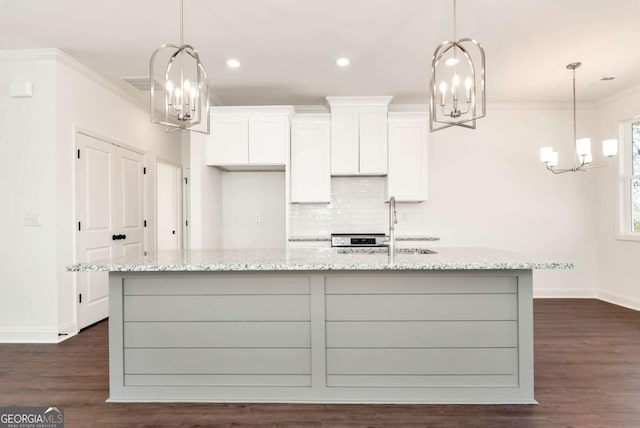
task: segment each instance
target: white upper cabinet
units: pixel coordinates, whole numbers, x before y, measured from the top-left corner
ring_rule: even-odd
[[[207,163],[210,165],[240,165],[247,164],[249,159],[248,142],[248,115],[233,115],[227,114],[217,115],[213,114],[211,120],[211,132],[208,139],[207,152]]]
[[[288,116],[276,115],[265,116],[261,115],[254,115],[249,118],[249,164],[265,164],[284,165],[286,158],[286,146],[289,141],[289,120]]]
[[[396,201],[413,202],[427,201],[427,150],[428,118],[426,113],[390,113],[388,117],[388,174],[387,197],[394,196]]]
[[[387,175],[387,117],[388,105],[392,97],[326,97],[331,107],[331,175]]]
[[[359,172],[362,174],[375,175],[383,175],[387,174],[387,107],[362,107],[359,113],[359,153],[360,161]]]
[[[207,153],[207,164],[215,166],[249,168],[253,166],[282,166],[286,165],[287,150],[290,140],[290,118],[293,114],[293,108],[289,106],[281,107],[216,107],[211,110],[211,133],[208,138]]]
[[[308,115],[298,115],[293,119],[291,129],[291,203],[330,203],[330,116],[325,114],[310,114]]]
[[[330,128],[331,132],[330,136],[331,144],[331,175],[350,174],[357,174],[359,170],[359,112],[357,107],[332,107],[331,111]]]

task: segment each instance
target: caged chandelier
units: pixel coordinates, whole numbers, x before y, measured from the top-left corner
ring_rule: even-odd
[[[576,135],[576,101],[575,70],[582,65],[579,61],[567,65],[566,68],[572,70],[573,82],[573,139],[575,142],[576,158],[572,167],[564,168],[557,168],[559,160],[558,153],[550,146],[540,148],[540,159],[545,165],[548,170],[555,174],[560,174],[570,172],[580,172],[597,167],[592,164],[593,156],[591,150],[591,138],[583,138],[577,139]],[[608,139],[602,141],[602,152],[605,157],[610,158],[617,154],[617,139]]]
[[[184,25],[184,0],[180,2],[180,45],[164,44],[154,51],[150,61],[150,83],[151,121],[165,126],[167,131],[183,129],[209,134],[210,123],[209,110],[208,76],[197,52],[191,45],[183,43]]]
[[[458,126],[475,129],[477,120],[485,116],[486,105],[485,92],[485,55],[482,46],[476,41],[470,38],[457,39],[456,15],[457,11],[456,0],[453,0],[453,26],[454,36],[452,41],[446,41],[437,47],[433,54],[430,87],[430,128],[431,132],[454,126]]]

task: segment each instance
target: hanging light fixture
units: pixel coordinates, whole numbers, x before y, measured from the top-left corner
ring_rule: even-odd
[[[180,9],[180,45],[164,44],[154,51],[150,61],[150,82],[151,122],[166,126],[167,131],[183,129],[209,134],[210,123],[209,112],[209,104],[208,79],[206,71],[200,60],[198,53],[192,46],[183,43],[184,24],[183,13],[185,0],[181,0]]]
[[[477,119],[484,117],[486,108],[485,91],[485,55],[482,46],[476,41],[470,38],[457,39],[457,32],[456,19],[457,9],[456,0],[453,0],[453,28],[454,36],[452,41],[446,41],[437,47],[433,54],[430,87],[430,128],[431,132],[454,126],[460,126],[475,129]]]
[[[576,92],[575,81],[576,69],[581,66],[581,62],[575,62],[567,65],[566,68],[572,70],[573,90],[573,139],[575,142],[576,158],[572,168],[557,168],[559,160],[558,153],[550,146],[540,148],[540,159],[545,165],[548,170],[555,174],[559,174],[571,172],[585,171],[589,169],[602,166],[602,165],[595,166],[592,164],[593,158],[591,150],[591,138],[583,138],[577,139],[576,110]],[[602,141],[602,149],[604,157],[611,158],[617,154],[617,139],[608,139]]]

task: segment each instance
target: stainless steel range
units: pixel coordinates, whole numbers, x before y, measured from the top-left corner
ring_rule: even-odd
[[[331,243],[332,247],[385,247],[386,235],[383,233],[356,233],[354,234],[331,234]]]

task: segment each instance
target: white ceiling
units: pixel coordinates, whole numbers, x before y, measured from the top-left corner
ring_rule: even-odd
[[[394,103],[426,103],[431,56],[437,44],[452,37],[452,0],[185,0],[185,40],[196,47],[209,74],[212,90],[221,102],[228,105],[275,104],[324,104],[325,95],[394,95]],[[577,72],[578,102],[593,102],[640,83],[640,0],[458,0],[458,35],[472,37],[483,44],[487,57],[487,102],[565,102],[571,100],[571,74],[565,67],[569,62],[580,61],[584,64]],[[163,43],[177,43],[179,39],[179,0],[0,0],[0,49],[59,48],[109,79],[148,75],[148,61],[153,50]],[[334,62],[340,56],[350,57],[351,65],[342,70]],[[229,69],[225,63],[228,58],[237,58],[243,64],[237,69]],[[616,76],[615,81],[599,81],[602,76]]]

